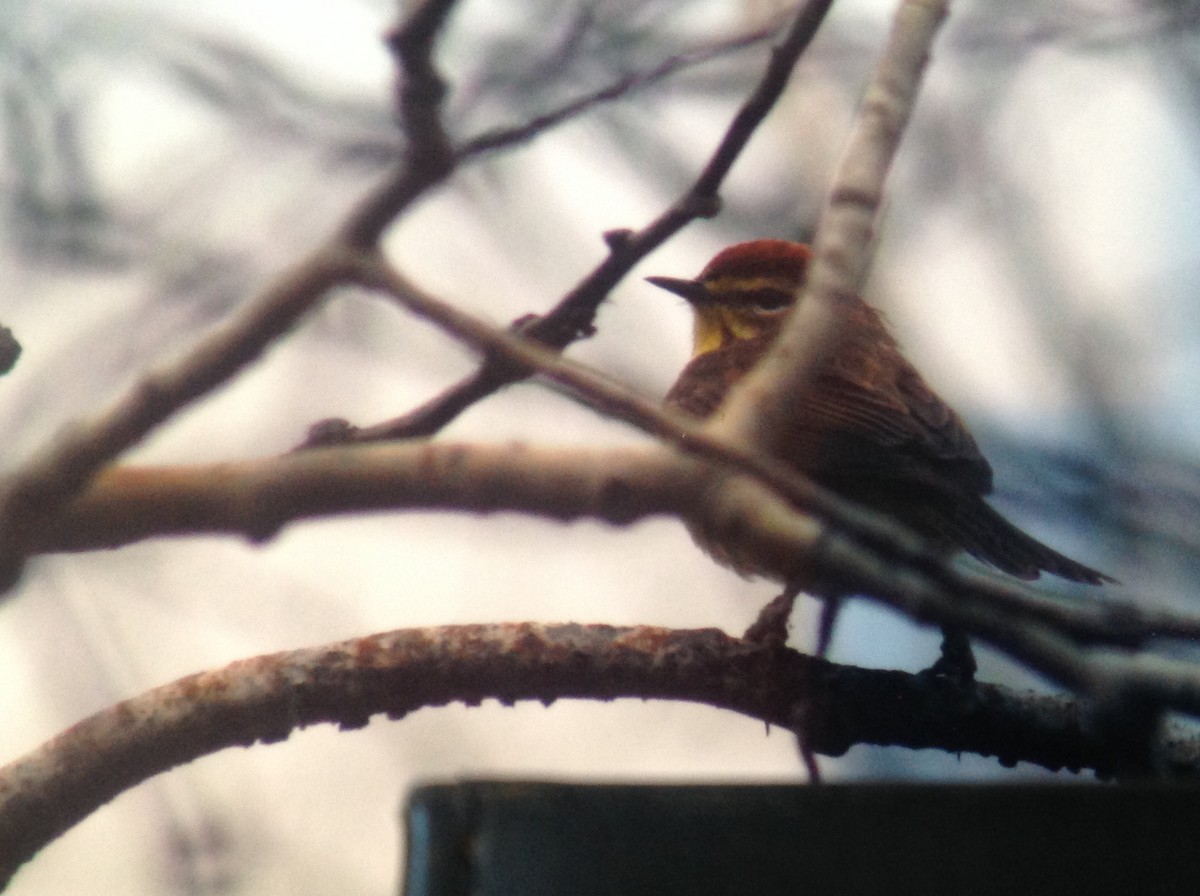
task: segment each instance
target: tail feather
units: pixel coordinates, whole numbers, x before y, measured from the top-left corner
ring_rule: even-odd
[[[1018,578],[1029,580],[1036,579],[1043,571],[1070,581],[1096,585],[1115,583],[1115,579],[1058,552],[1029,535],[1010,522],[981,498],[975,497],[957,500],[947,500],[923,529],[931,529],[974,557]],[[932,510],[931,504],[921,510]]]
[[[906,482],[864,477],[825,479],[822,484],[839,494],[898,519],[947,551],[962,550],[979,560],[1017,578],[1031,580],[1046,572],[1067,580],[1094,585],[1116,583],[1116,579],[1063,555],[1022,531],[995,510],[980,495],[941,488],[927,482]]]

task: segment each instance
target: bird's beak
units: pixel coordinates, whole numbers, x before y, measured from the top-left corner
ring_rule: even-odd
[[[710,298],[705,284],[699,280],[694,280],[655,276],[645,278],[647,282],[664,289],[683,298],[693,305],[699,305],[706,304]]]

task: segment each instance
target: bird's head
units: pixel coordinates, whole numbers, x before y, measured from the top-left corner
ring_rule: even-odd
[[[803,284],[811,252],[807,245],[781,240],[763,239],[733,245],[718,253],[694,280],[665,277],[647,277],[649,282],[682,297],[690,303],[694,312],[694,356],[719,349],[733,342],[776,331],[795,298],[799,287]]]

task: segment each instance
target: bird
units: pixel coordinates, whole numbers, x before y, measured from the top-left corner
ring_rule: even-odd
[[[993,489],[993,470],[961,417],[936,393],[902,352],[881,313],[858,296],[852,296],[840,344],[818,370],[810,386],[796,397],[785,430],[772,450],[782,462],[838,496],[897,520],[926,539],[932,549],[947,554],[961,551],[1022,581],[1035,579],[1043,572],[1074,582],[1098,585],[1116,580],[1045,545],[1009,521],[985,501]],[[693,354],[666,395],[664,405],[701,420],[718,413],[726,394],[770,349],[805,280],[813,250],[808,245],[779,239],[760,239],[731,245],[716,254],[695,279],[652,276],[647,281],[686,300],[694,313]],[[701,543],[715,558],[745,574],[765,571],[739,567],[738,561],[717,546]]]

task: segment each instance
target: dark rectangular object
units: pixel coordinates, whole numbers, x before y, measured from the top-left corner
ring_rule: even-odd
[[[1192,787],[1142,786],[969,786],[947,785],[697,786],[589,785],[501,782],[465,782],[416,788],[409,801],[406,896],[682,896],[923,894],[964,896],[1114,893],[1194,894],[1200,890],[1200,791]]]

